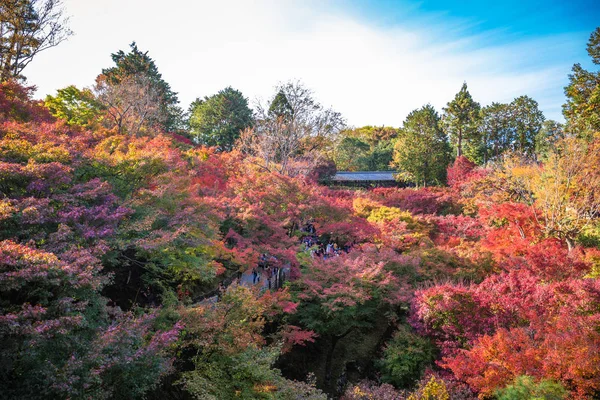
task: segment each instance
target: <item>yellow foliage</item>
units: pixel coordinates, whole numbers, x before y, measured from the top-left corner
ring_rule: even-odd
[[[596,216],[600,213],[600,198],[597,194],[600,188],[600,142],[587,142],[574,138],[566,138],[556,143],[556,149],[548,154],[543,163],[534,162],[515,155],[507,155],[502,164],[498,165],[487,185],[494,189],[490,200],[497,202],[507,201],[514,202],[521,202],[531,206],[545,236],[558,238],[565,241],[571,251],[578,235],[593,224]]]
[[[392,207],[383,206],[372,210],[367,218],[369,222],[376,223],[383,222],[400,221],[405,222],[410,225],[414,224],[415,222],[411,213],[407,211],[403,211],[398,208]]]
[[[414,393],[409,396],[407,400],[449,400],[450,396],[447,390],[445,383],[440,379],[438,379],[433,375],[428,382],[422,387]]]
[[[35,161],[40,163],[59,162],[65,164],[71,161],[71,156],[68,150],[62,147],[56,146],[49,143],[43,143],[43,142],[33,146],[32,157]]]
[[[13,138],[9,138],[8,135],[4,139],[0,140],[0,158],[5,159],[12,159],[18,161],[23,161],[29,159],[29,158],[33,152],[33,146],[29,141],[21,139]]]
[[[353,389],[353,395],[360,398],[364,399],[375,400],[374,396],[361,390],[362,389],[358,386],[355,386]]]
[[[11,217],[13,213],[17,211],[16,207],[13,206],[10,200],[0,200],[0,221]]]
[[[353,207],[355,212],[361,217],[366,218],[370,215],[373,210],[382,206],[381,204],[370,199],[365,197],[358,197],[353,200]]]
[[[272,393],[276,391],[277,389],[278,388],[274,385],[270,384],[256,384],[254,387],[254,391],[258,393]]]
[[[584,277],[584,278],[595,279],[600,278],[600,256],[594,254],[593,256],[588,257],[587,261],[591,264],[591,266],[590,270]],[[0,214],[1,216],[1,211]]]

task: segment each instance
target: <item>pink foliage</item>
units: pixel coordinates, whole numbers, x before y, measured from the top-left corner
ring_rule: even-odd
[[[456,158],[453,164],[447,168],[447,181],[449,186],[453,187],[457,187],[469,179],[473,174],[473,172],[477,165],[464,156],[460,156]]]
[[[446,239],[453,237],[473,241],[479,240],[484,235],[484,228],[479,220],[473,217],[462,215],[448,215],[444,216],[437,216],[431,219],[431,220],[435,222],[437,227],[439,237]]]
[[[36,336],[40,335],[49,336],[66,333],[81,325],[84,321],[79,313],[85,309],[87,302],[82,299],[76,300],[74,296],[77,291],[86,289],[97,290],[104,282],[98,275],[93,265],[87,266],[69,265],[59,260],[54,254],[41,251],[10,241],[0,241],[0,292],[6,294],[16,291],[30,291],[31,295],[23,297],[21,301],[5,307],[0,318],[0,335],[9,333],[19,335]],[[46,295],[42,297],[35,295],[42,287]]]
[[[455,209],[456,197],[446,189],[440,188],[420,188],[416,189],[410,188],[401,189],[381,188],[377,188],[369,192],[369,197],[381,204],[390,207],[395,207],[403,210],[408,211],[412,214],[437,214],[443,211]]]
[[[33,101],[32,97],[36,87],[24,87],[14,80],[10,80],[0,83],[0,116],[4,119],[12,119],[24,122],[32,121],[39,122],[52,120],[52,117],[41,101]]]
[[[309,330],[304,330],[297,326],[292,325],[288,325],[283,329],[282,334],[284,343],[283,345],[282,352],[285,353],[291,350],[293,346],[298,345],[305,346],[307,342],[314,342],[318,335],[314,332]]]
[[[597,311],[600,304],[600,284],[597,280],[565,278],[554,282],[547,282],[534,271],[519,269],[491,276],[478,285],[467,287],[452,285],[437,286],[417,292],[413,306],[413,323],[421,332],[434,338],[443,351],[444,356],[443,366],[452,370],[458,378],[466,380],[470,385],[484,394],[488,394],[512,381],[516,376],[525,374],[540,378],[550,378],[564,382],[573,392],[574,396],[583,398],[598,389],[598,374],[592,365],[597,365],[600,336],[595,328],[600,321],[600,315]],[[572,368],[576,364],[581,367]]]

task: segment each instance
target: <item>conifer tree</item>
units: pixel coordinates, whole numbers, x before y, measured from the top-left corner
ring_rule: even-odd
[[[479,134],[477,129],[480,107],[479,103],[475,102],[468,90],[466,83],[463,83],[462,87],[451,102],[447,103],[442,120],[445,131],[457,152],[457,157],[461,156],[465,147],[477,145],[479,141]]]
[[[578,63],[572,67],[572,74],[569,75],[569,84],[565,89],[565,94],[567,98],[567,102],[563,106],[563,114],[567,122],[567,129],[582,137],[591,138],[596,133],[600,131],[600,71],[587,71]],[[596,65],[600,65],[600,26],[591,35],[588,42],[587,51],[592,60]]]

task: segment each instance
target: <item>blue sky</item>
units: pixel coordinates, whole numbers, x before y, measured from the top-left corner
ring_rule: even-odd
[[[588,33],[598,25],[600,16],[600,3],[596,0],[548,0],[544,1],[518,0],[491,1],[479,0],[458,0],[450,1],[434,0],[416,1],[394,0],[353,0],[349,2],[339,1],[338,6],[343,7],[349,3],[358,14],[365,15],[378,23],[391,25],[410,23],[410,18],[437,18],[441,21],[464,24],[465,32],[474,34],[484,31],[503,30],[510,34],[526,36],[530,35],[537,36],[542,35],[583,31]]]
[[[318,101],[343,113],[350,125],[400,125],[410,111],[429,102],[440,110],[466,81],[474,98],[485,106],[493,101],[509,102],[515,97],[526,94],[537,100],[547,117],[560,120],[567,75],[575,61],[592,68],[584,49],[589,35],[600,22],[600,0],[550,1],[479,1],[303,0],[171,0],[167,3],[157,0],[64,0],[75,36],[58,47],[41,54],[26,71],[30,83],[37,85],[39,98],[71,83],[81,87],[90,86],[101,69],[111,65],[110,53],[126,48],[134,40],[153,57],[164,77],[178,93],[184,108],[196,97],[210,95],[229,85],[241,90],[252,102],[269,97],[278,82],[299,79],[314,91]]]

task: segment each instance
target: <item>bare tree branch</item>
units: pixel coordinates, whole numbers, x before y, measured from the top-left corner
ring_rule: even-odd
[[[67,27],[68,19],[65,15],[62,6],[62,0],[3,0],[0,4],[0,80],[4,81],[13,78],[23,78],[22,73],[38,53],[58,45],[74,33]]]

